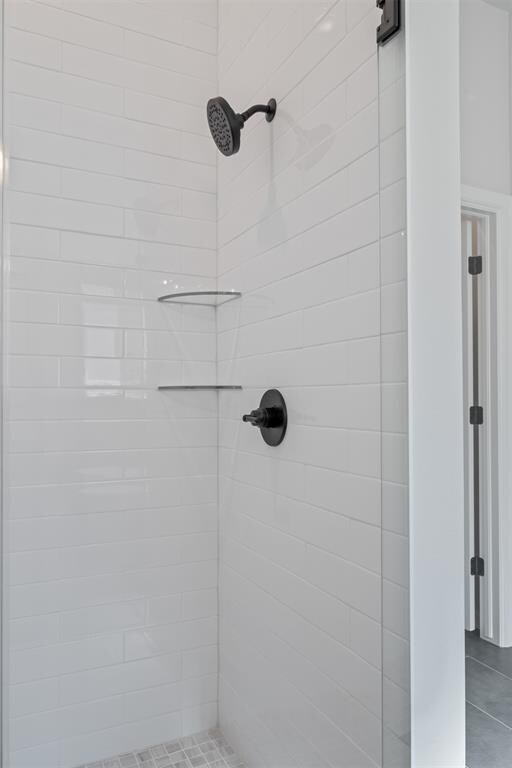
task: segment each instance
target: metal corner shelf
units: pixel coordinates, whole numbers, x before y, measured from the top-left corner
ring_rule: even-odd
[[[190,291],[173,293],[158,297],[157,301],[162,303],[169,302],[199,306],[204,306],[215,308],[230,301],[241,298],[241,292],[235,291],[223,291],[201,290],[199,291]],[[243,386],[237,385],[183,385],[162,385],[157,387],[157,391],[212,391],[241,390]],[[203,297],[212,299],[210,302],[206,301],[194,301],[193,299],[201,298]],[[218,297],[222,297],[223,301],[217,302]]]
[[[206,290],[202,291],[192,291],[173,293],[158,297],[157,302],[171,302],[183,304],[189,304],[197,306],[206,306],[215,308],[235,299],[241,298],[241,292],[235,291],[217,291]],[[203,297],[212,299],[209,301],[194,301],[193,299],[199,299]],[[220,302],[215,299],[223,298]]]
[[[175,390],[190,391],[202,391],[242,390],[242,386],[238,385],[163,385],[156,388],[160,391],[171,391]]]

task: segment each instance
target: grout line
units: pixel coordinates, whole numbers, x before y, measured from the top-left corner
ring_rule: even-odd
[[[512,680],[512,676],[504,673],[484,661],[473,656],[472,657],[470,652],[465,656],[481,666],[490,670],[501,676],[508,680]]]
[[[23,646],[12,650],[21,655],[38,647],[54,647],[90,642],[107,637],[116,637],[124,635],[128,632],[136,632],[165,627],[177,627],[186,624],[194,624],[219,620],[215,613],[205,616],[190,618],[180,618],[171,622],[146,625],[128,626],[107,629],[94,634],[80,636],[73,639],[63,639],[36,646]],[[113,602],[111,597],[108,602],[88,603],[76,607],[57,610],[44,613],[28,613],[10,618],[10,622],[22,621],[50,616],[59,617],[71,613],[90,611],[116,605],[139,601],[158,599],[162,597],[177,597],[199,592],[216,590],[217,585],[213,583],[208,586],[193,590],[185,590],[163,594],[155,593],[148,594],[141,598],[129,598],[121,597]],[[91,669],[106,668],[119,664],[141,661],[148,657],[142,656],[115,662],[100,665]],[[155,653],[151,656],[172,655],[179,653],[194,652],[194,646],[176,650],[169,649],[165,651]],[[77,674],[91,668],[86,668],[70,672],[46,674],[36,680]],[[47,587],[56,582],[70,582],[72,578],[59,579],[43,582]],[[36,586],[38,582],[17,584],[17,588],[32,587]],[[131,575],[158,570],[154,568],[137,571],[127,571]],[[218,641],[214,641],[198,647],[216,647]],[[101,576],[120,576],[118,572],[97,575]],[[162,566],[161,571],[174,566]],[[190,565],[186,562],[176,565]]]
[[[57,7],[53,4],[39,0],[39,4],[52,9],[61,11],[72,14],[83,18],[87,18],[96,24],[104,27],[105,31],[110,28],[126,31],[135,34],[139,34],[162,41],[162,42],[174,45],[194,51],[214,56],[215,53],[207,50],[186,45],[182,42],[175,41],[152,34],[148,33],[141,33],[138,29],[134,29],[117,24],[83,13],[60,6]],[[201,27],[205,27],[211,30],[213,28],[206,24],[190,19],[186,19],[187,23],[196,24]],[[102,52],[108,55],[108,51],[98,50]],[[31,30],[23,30],[29,32]]]
[[[192,245],[162,240],[137,238],[128,236],[121,233],[95,232],[97,231],[75,228],[69,228],[65,226],[51,226],[40,223],[34,225],[23,221],[12,221],[10,225],[32,227],[39,229],[54,231],[61,233],[67,233],[76,234],[94,237],[109,238],[114,240],[147,244],[152,245],[160,245],[169,248],[189,248],[210,253],[213,249],[208,246],[196,245]],[[29,193],[19,193],[23,195]]]
[[[74,197],[68,193],[51,194],[47,192],[34,191],[30,189],[22,189],[10,186],[9,192],[21,195],[28,195],[48,200],[76,203],[86,205],[93,205],[98,209],[107,213],[111,211],[121,211],[137,215],[157,216],[167,220],[173,219],[175,222],[163,221],[164,225],[177,224],[184,222],[190,222],[190,226],[202,224],[213,227],[215,223],[214,219],[196,216],[186,216],[182,212],[137,208],[122,202],[101,202],[96,198],[84,198]],[[159,186],[178,192],[179,191],[191,192],[195,194],[204,194],[213,197],[214,193],[192,190],[161,184]],[[214,246],[206,246],[198,244],[187,244],[191,247],[212,250]],[[95,174],[88,171],[73,170],[73,173],[85,173],[91,175]],[[151,185],[152,182],[141,181],[137,183]],[[210,235],[206,233],[201,239],[209,239]],[[111,177],[117,178],[121,181],[128,181],[122,177]],[[176,242],[176,246],[181,247],[182,243]],[[13,158],[16,162],[20,162],[19,158]],[[120,234],[119,237],[124,240],[125,236]],[[61,167],[52,165],[51,168]],[[21,162],[33,162],[22,160]],[[66,168],[63,170],[72,170]]]
[[[95,702],[119,696],[123,696],[123,693],[116,693],[91,699],[85,699],[64,704],[56,709],[86,705]],[[179,680],[171,679],[166,682],[160,682],[140,688],[133,689],[133,693],[148,692],[163,687],[171,686],[180,682]],[[91,670],[80,670],[82,671],[62,674],[51,678],[43,678],[43,680],[52,680],[60,678],[72,677],[78,675],[86,674]],[[36,709],[25,714],[21,714],[11,718],[13,721],[43,713],[48,710],[44,709]],[[181,678],[187,682],[204,678],[211,677],[214,673],[205,673],[207,674],[194,675]],[[184,652],[176,651],[168,654],[170,656],[178,656]],[[11,687],[23,687],[28,683],[16,683]],[[201,646],[201,650],[216,647],[215,646]],[[94,668],[97,669],[108,669],[109,667]],[[141,660],[134,661],[127,664],[136,663]],[[118,664],[113,664],[109,666],[118,666]]]
[[[479,707],[468,699],[465,701],[471,706],[482,714],[487,717],[491,720],[499,724],[512,733],[512,727],[503,722],[497,718],[493,716],[488,712]]]
[[[58,162],[51,163],[47,160],[41,160],[21,155],[11,154],[9,159],[19,164],[41,166],[61,173],[66,171],[100,178],[107,177],[124,182],[128,181],[147,186],[163,187],[167,190],[214,197],[216,192],[204,191],[199,189],[158,181],[150,181],[107,172],[69,165],[64,165]],[[213,165],[191,160],[186,160],[172,156],[158,154],[145,150],[133,149],[135,151],[178,162],[189,162],[200,165],[204,168],[214,168]],[[20,189],[11,185],[8,190],[16,192],[24,192],[28,194],[41,194],[53,197],[64,197],[63,191],[58,195],[50,195],[29,189]],[[102,144],[102,142],[71,136],[66,137],[81,141],[90,141],[95,144]],[[123,147],[119,145],[104,144],[109,147],[118,147],[125,150],[132,150],[132,147]],[[12,123],[13,127],[18,127],[24,130],[37,130],[23,127]],[[51,132],[45,132],[62,138],[63,134],[55,134]],[[155,212],[150,209],[134,209],[150,212]],[[84,202],[96,202],[85,199],[77,198]],[[106,203],[97,203],[102,206]],[[111,203],[105,205],[117,205]]]
[[[269,8],[260,21],[254,28],[248,39],[246,39],[235,58],[228,67],[221,72],[219,70],[219,61],[221,55],[225,49],[225,45],[222,49],[219,46],[219,37],[218,37],[217,60],[218,80],[220,75],[223,79],[237,61],[242,52],[246,49],[248,45],[267,20],[272,12],[272,8]],[[218,20],[218,31],[220,28],[220,17]]]
[[[363,565],[359,562],[332,550],[325,546],[301,537],[297,534],[273,524],[264,522],[260,520],[255,516],[245,512],[239,512],[240,516],[247,519],[256,524],[256,527],[260,526],[271,531],[276,531],[282,535],[292,540],[305,545],[304,552],[308,549],[319,550],[352,565],[359,567],[371,574],[381,576],[380,571],[375,571]],[[265,558],[279,568],[286,570],[301,580],[305,576],[299,572],[286,568],[282,563],[274,559],[270,556],[263,555],[260,550],[254,548],[247,544],[241,539],[232,539],[234,541],[246,547],[256,554]],[[366,526],[374,531],[379,530],[379,526],[368,523],[357,521],[340,513],[339,517],[350,522],[357,522],[362,526]],[[358,608],[350,607],[357,613],[361,613]],[[338,513],[332,513],[334,516]],[[267,540],[270,541],[271,537]]]
[[[137,117],[118,113],[114,114],[88,106],[74,104],[56,100],[46,96],[42,96],[20,92],[14,90],[9,91],[7,95],[40,102],[47,104],[57,105],[64,110],[64,108],[104,116],[118,120],[125,120],[132,123],[160,128],[175,132],[202,138],[206,140],[209,137],[206,131],[199,133],[195,130],[177,127],[163,123],[159,123],[148,120],[143,120]],[[43,130],[33,125],[22,125],[18,127],[26,128],[34,131]],[[180,103],[163,97],[154,97],[175,105]],[[80,138],[82,137],[69,134],[73,138]],[[187,105],[198,110],[198,117],[200,108]],[[109,143],[99,141],[98,143]],[[60,135],[68,135],[66,134],[57,134]],[[111,146],[119,146],[115,144]]]
[[[200,479],[209,481],[217,475],[212,472],[207,473],[197,474],[192,475],[181,473],[177,475],[142,475],[139,477],[120,478],[104,480],[95,480],[89,481],[77,480],[69,482],[57,482],[37,483],[21,485],[15,484],[11,484],[8,486],[11,491],[52,489],[56,488],[71,489],[78,487],[83,488],[84,486],[88,489],[93,488],[97,490],[106,489],[111,486],[126,485],[131,486],[132,484],[139,485],[163,481],[189,483],[187,482]],[[22,516],[16,516],[11,519],[39,519],[39,515],[24,515]],[[172,507],[177,506],[176,504],[168,504]],[[65,514],[58,517],[67,517]]]
[[[188,163],[206,168],[215,169],[214,163],[189,158],[182,156],[170,155],[156,152],[149,149],[120,143],[116,143],[71,133],[67,133],[63,130],[59,131],[10,122],[10,127],[17,128],[37,134],[42,134],[46,136],[54,136],[60,139],[70,139],[76,142],[83,142],[87,144],[99,145],[106,148],[114,148],[157,157],[182,163]],[[36,163],[56,168],[79,171],[85,174],[94,174],[100,176],[109,176],[126,180],[132,177],[92,169],[88,167],[76,167],[46,160],[40,160],[10,153],[10,158],[19,162]],[[204,191],[188,187],[156,181],[140,180],[133,178],[143,183],[161,186],[168,186],[189,191]],[[191,135],[191,132],[148,123],[141,121],[137,121],[139,125],[149,125],[185,135]],[[132,120],[128,117],[119,116],[120,120]],[[13,95],[26,97],[25,95],[12,92]],[[207,138],[200,134],[192,134],[200,138]],[[214,195],[216,192],[206,192],[204,193]],[[110,114],[101,112],[98,114]]]
[[[103,88],[103,90],[109,89],[117,91],[119,96],[125,91],[146,96],[173,102],[200,110],[202,106],[202,100],[192,101],[185,101],[182,99],[175,99],[171,100],[160,94],[139,90],[124,83],[122,84],[113,83],[107,80],[102,80],[65,70],[58,70],[48,66],[25,61],[20,61],[16,59],[10,59],[13,63],[39,71],[41,71],[94,84]],[[123,118],[124,116],[124,111],[106,112],[102,109],[102,113]],[[81,106],[63,102],[57,102],[69,106]],[[33,94],[18,94],[21,95],[30,96]],[[209,81],[201,81],[207,85]],[[15,93],[15,91],[8,91],[8,93]],[[103,54],[107,56],[113,56],[110,54]],[[188,76],[182,75],[183,79]]]
[[[362,745],[354,740],[353,736],[341,728],[339,723],[334,721],[327,713],[322,711],[316,703],[286,675],[282,674],[288,685],[292,686],[312,707],[317,713],[321,713],[336,729],[342,733],[365,755],[369,756]],[[314,666],[322,677],[327,677],[326,672],[319,667],[306,657],[303,652],[276,633],[272,631],[269,627],[265,627],[266,631],[275,636],[282,643],[291,648],[293,652]],[[371,710],[346,687],[336,680],[329,678],[331,683],[337,688],[347,694],[352,700],[356,702],[372,716],[376,718],[380,716]],[[268,663],[271,663],[261,648],[252,645],[252,649],[262,658]],[[241,639],[240,629],[230,627],[231,634]],[[368,664],[368,662],[347,646],[343,646],[364,662]],[[240,601],[235,598],[231,598],[231,604],[240,605]],[[316,749],[314,745],[308,738],[307,741]],[[242,647],[246,647],[246,643],[241,642]],[[255,583],[248,580],[253,585]],[[292,725],[293,728],[297,727]]]
[[[255,555],[257,559],[268,562],[276,569],[290,575],[299,582],[303,583],[314,590],[327,596],[337,603],[360,614],[378,624],[381,619],[375,617],[350,603],[312,581],[308,581],[305,575],[301,576],[285,567],[276,563],[266,556],[252,549],[247,545],[231,536],[225,536],[226,540],[230,541],[240,549]],[[291,612],[301,617],[304,622],[318,629],[327,636],[365,662],[368,666],[381,673],[381,669],[370,662],[350,646],[329,632],[322,626],[296,608],[292,607],[273,592],[269,591],[259,582],[241,572],[238,568],[227,561],[223,561],[223,567],[228,568],[234,572],[240,577],[260,590]],[[350,563],[352,567],[357,568],[378,579],[378,574],[358,565]]]
[[[134,58],[126,54],[127,49],[123,46],[123,53],[109,51],[101,48],[95,48],[80,42],[73,41],[53,36],[47,32],[40,32],[11,22],[8,26],[8,30],[15,30],[24,34],[41,38],[74,48],[88,51],[102,56],[106,56],[145,67],[150,67],[165,72],[204,83],[213,83],[206,75],[192,74],[186,71],[169,67],[142,59]],[[192,50],[201,56],[208,56],[211,60],[215,60],[215,54],[200,50],[192,49],[181,43],[168,41],[168,45],[178,49]],[[40,66],[39,62],[35,63],[29,60],[16,58],[16,53],[11,53],[7,59],[20,63]],[[154,37],[145,33],[128,29],[122,31],[141,37]],[[66,74],[75,74],[67,70],[48,67],[54,71]]]
[[[122,243],[146,244],[151,245],[155,244],[170,248],[177,248],[186,250],[205,251],[205,255],[210,255],[214,249],[204,247],[150,240],[106,233],[99,233],[92,231],[84,231],[55,226],[49,226],[41,224],[33,224],[25,222],[12,222],[10,226],[28,228],[54,232],[59,235],[62,233],[110,240],[116,240]],[[77,262],[71,261],[70,263],[84,264],[85,266],[104,267],[114,269],[122,269],[144,271],[141,267],[125,267],[121,265],[110,265],[98,264],[87,262]],[[36,259],[39,257],[29,256],[29,257],[18,254],[11,254],[10,256],[16,256],[20,258],[31,258]],[[62,257],[50,259],[60,263],[68,261]],[[147,270],[151,272],[155,271],[163,273],[166,271],[162,269],[158,270]],[[215,276],[209,275],[208,279],[214,280]],[[206,276],[199,275],[201,278]],[[191,276],[196,277],[193,273]]]

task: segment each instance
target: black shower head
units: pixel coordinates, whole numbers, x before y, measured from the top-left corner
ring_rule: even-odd
[[[271,99],[267,105],[256,105],[240,114],[236,113],[223,97],[217,97],[209,100],[207,104],[207,119],[212,136],[220,152],[226,156],[230,156],[238,152],[240,147],[240,133],[246,121],[254,114],[260,112],[265,113],[268,122],[272,121],[276,112],[276,99]]]
[[[229,156],[238,152],[240,145],[240,131],[244,124],[243,118],[240,115],[236,114],[227,101],[223,97],[218,97],[209,100],[207,106],[207,115],[209,127],[213,138],[218,148],[224,155]]]

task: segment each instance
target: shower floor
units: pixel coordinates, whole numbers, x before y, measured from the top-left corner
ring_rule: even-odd
[[[245,768],[244,763],[240,760],[219,729],[214,729],[190,736],[110,758],[81,766],[79,768]]]

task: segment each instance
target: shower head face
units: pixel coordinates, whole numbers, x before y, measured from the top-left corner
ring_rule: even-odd
[[[240,133],[245,121],[240,115],[236,114],[227,101],[221,97],[216,97],[208,101],[207,106],[207,118],[211,134],[219,151],[226,156],[230,156],[238,152],[240,147]]]

